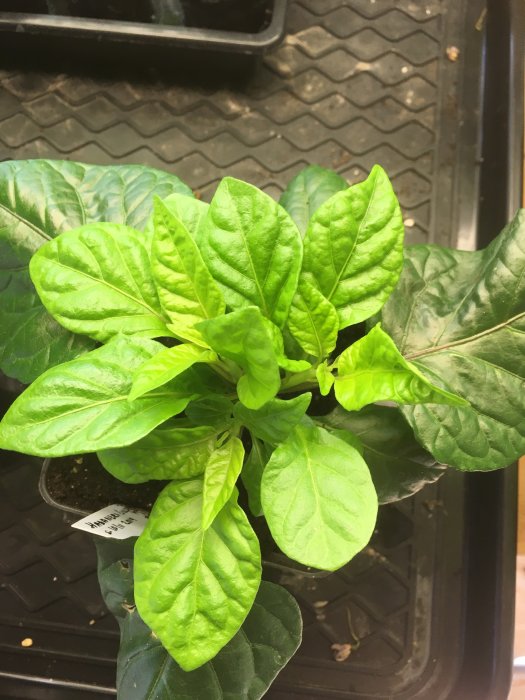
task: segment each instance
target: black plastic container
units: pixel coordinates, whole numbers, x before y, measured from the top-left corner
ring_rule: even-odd
[[[277,194],[303,163],[311,161],[336,169],[354,183],[376,161],[387,167],[411,227],[407,225],[409,241],[466,246],[485,245],[521,204],[524,9],[521,0],[458,0],[368,3],[361,0],[298,0],[291,3],[288,29],[293,39],[266,57],[254,80],[239,90],[185,88],[175,85],[146,87],[138,82],[53,76],[40,72],[0,71],[0,139],[6,157],[48,156],[117,162],[145,161],[177,173],[206,198],[225,171]],[[471,475],[449,470],[442,480],[407,500],[382,508],[372,545],[341,571],[320,580],[275,571],[267,573],[288,586],[301,603],[305,625],[304,643],[266,696],[272,700],[505,700],[512,672],[516,504],[516,470]],[[42,503],[37,488],[41,461],[3,454],[0,491],[0,697],[33,700],[92,700],[114,695],[114,663],[118,642],[115,625],[100,602],[94,572],[94,551],[80,533],[72,533],[66,516]],[[344,663],[334,660],[331,643],[348,641],[348,613],[361,643]],[[30,650],[19,647],[24,636],[35,640]]]

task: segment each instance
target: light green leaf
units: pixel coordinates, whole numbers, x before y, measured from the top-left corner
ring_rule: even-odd
[[[195,242],[199,247],[203,234],[209,205],[192,196],[190,197],[184,194],[175,193],[163,199],[162,202],[175,218],[182,223]],[[153,237],[154,229],[154,218],[153,216],[148,224],[151,237]]]
[[[319,207],[336,192],[349,188],[347,181],[333,171],[316,165],[310,165],[299,172],[290,182],[278,201],[288,212],[296,224],[301,234],[305,234],[310,218]]]
[[[232,437],[223,445],[215,449],[210,456],[205,469],[203,493],[202,526],[204,530],[209,528],[224,505],[230,499],[242,468],[244,456],[244,448],[240,438]]]
[[[163,349],[137,369],[133,377],[133,382],[129,397],[130,402],[167,383],[196,363],[210,363],[217,360],[216,354],[212,351],[188,344],[180,345]]]
[[[252,605],[260,583],[261,571],[259,543],[243,511],[233,499],[227,503],[207,530],[202,530],[203,482],[201,478],[172,482],[163,490],[154,506],[146,527],[135,547],[135,594],[137,607],[142,618],[152,629],[170,654],[186,672],[196,669],[214,657],[233,637],[244,621]]]
[[[447,387],[468,399],[470,406],[452,409],[438,406],[404,407],[403,412],[421,443],[440,462],[466,470],[488,470],[506,466],[525,453],[525,396],[523,389],[525,369],[525,213],[522,209],[507,227],[486,249],[475,252],[464,252],[417,245],[408,249],[406,267],[396,291],[384,311],[383,324],[408,360],[413,362],[436,383],[446,382]]]
[[[193,326],[200,321],[224,314],[225,306],[221,293],[202,259],[199,249],[184,225],[175,217],[164,203],[157,199],[155,203],[154,223],[155,229],[152,245],[152,269],[162,307],[177,331],[181,336],[192,340],[195,333]]]
[[[303,350],[317,358],[321,359],[329,355],[336,345],[339,326],[338,314],[335,308],[312,283],[302,276],[299,281],[298,289],[293,299],[287,323],[290,331]]]
[[[305,372],[312,367],[311,363],[306,360],[289,359],[285,354],[283,332],[272,322],[264,317],[262,318],[269,334],[279,367],[291,373]]]
[[[394,502],[412,495],[429,483],[436,481],[444,474],[445,468],[441,465],[416,441],[412,430],[398,409],[389,407],[370,405],[357,412],[348,412],[338,405],[330,413],[315,420],[344,440],[341,432],[346,431],[346,435],[361,442],[363,449],[363,456],[369,468],[381,504]]]
[[[197,427],[188,426],[182,419],[175,419],[160,426],[137,442],[125,447],[98,452],[98,458],[108,472],[125,483],[142,483],[152,480],[166,480],[187,478],[203,474],[209,457],[214,449],[218,429],[205,425]]]
[[[335,379],[332,373],[331,368],[330,370],[326,361],[317,367],[316,372],[316,376],[319,384],[320,392],[323,396],[328,395],[334,383]]]
[[[263,511],[261,501],[261,483],[264,469],[271,456],[272,452],[271,447],[260,441],[252,435],[252,448],[243,466],[241,474],[241,478],[248,495],[248,502],[251,513],[257,517],[263,515]]]
[[[252,410],[238,402],[234,407],[234,415],[237,420],[249,429],[253,435],[273,445],[277,445],[285,440],[293,429],[301,420],[309,407],[312,397],[312,393],[305,393],[290,400],[273,399],[257,410]]]
[[[284,443],[277,447],[264,470],[262,481],[261,498],[264,514],[275,542],[287,556],[305,565],[328,570],[336,570],[345,564],[367,544],[373,532],[377,514],[377,498],[367,465],[357,450],[320,427],[297,425]]]
[[[356,411],[366,405],[379,401],[391,400],[401,404],[419,404],[423,403],[444,404],[451,406],[465,406],[469,403],[464,399],[431,383],[415,365],[405,360],[390,337],[377,324],[365,337],[359,340],[344,351],[335,362],[338,369],[338,375],[335,379],[335,394],[338,402],[348,411]]]
[[[187,417],[195,426],[206,425],[213,426],[219,429],[227,429],[232,423],[233,403],[227,398],[223,396],[218,396],[210,395],[191,402],[187,407],[185,412]]]
[[[74,332],[87,335],[101,342],[106,342],[119,333],[149,337],[162,336],[168,333],[151,273],[148,253],[142,234],[126,226],[102,223],[88,225],[63,234],[42,246],[31,259],[30,270],[32,280],[42,301],[49,312],[65,327]]]
[[[136,442],[167,419],[183,411],[193,396],[189,393],[181,393],[167,385],[161,390],[151,393],[132,403],[127,398],[131,388],[133,371],[162,348],[159,343],[145,338],[119,336],[106,345],[69,362],[49,370],[34,381],[12,405],[0,424],[0,448],[45,457],[55,457],[120,447]]]
[[[208,267],[221,288],[227,305],[233,309],[254,305],[280,328],[284,326],[292,299],[296,289],[302,258],[302,245],[300,235],[294,223],[285,210],[270,197],[253,186],[228,176],[222,180],[212,200],[209,210],[205,237],[202,243],[202,253]]]
[[[198,324],[198,329],[209,344],[219,355],[235,362],[245,371],[237,383],[238,396],[241,402],[249,408],[258,409],[275,396],[280,386],[280,377],[278,364],[267,329],[259,309],[255,307],[248,307]]]
[[[153,194],[165,197],[176,191],[192,196],[191,191],[174,175],[138,165],[112,166],[95,166],[63,161],[29,160],[0,163],[0,367],[9,375],[28,383],[48,368],[71,359],[93,348],[94,341],[74,335],[58,324],[47,312],[38,297],[29,275],[29,260],[42,244],[63,232],[89,223],[109,221],[142,230],[151,213]]]
[[[341,329],[369,318],[381,308],[397,283],[403,262],[403,240],[404,230],[402,216],[398,202],[386,173],[378,166],[374,166],[367,180],[334,195],[318,208],[310,221],[304,241],[304,255],[302,275],[307,281],[314,282],[324,296],[337,310]]]

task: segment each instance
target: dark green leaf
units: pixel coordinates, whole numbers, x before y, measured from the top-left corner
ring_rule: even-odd
[[[452,409],[438,406],[427,406],[402,409],[420,441],[440,462],[466,470],[486,470],[505,466],[525,453],[525,396],[523,389],[525,373],[525,214],[522,210],[503,232],[484,251],[464,252],[418,246],[408,249],[406,267],[396,291],[384,311],[383,322],[403,353],[436,383],[446,382],[447,388],[467,398],[471,406]]]
[[[358,437],[364,448],[363,456],[370,470],[380,503],[394,502],[418,492],[425,484],[433,482],[442,476],[445,468],[436,461],[415,439],[412,431],[398,409],[381,406],[368,406],[357,412],[347,412],[341,407],[337,407],[329,414],[316,420],[330,430],[346,431]],[[340,432],[335,433],[341,438]]]
[[[186,407],[186,414],[189,420],[196,426],[207,425],[214,426],[220,429],[224,429],[229,428],[232,422],[233,404],[227,397],[210,395],[206,397],[193,401]]]
[[[270,197],[253,186],[228,176],[222,180],[212,200],[209,210],[206,233],[202,249],[203,257],[215,280],[220,284],[227,306],[237,309],[252,305],[256,306],[280,328],[284,326],[292,299],[296,289],[302,257],[302,246],[299,232],[288,214]]]
[[[263,472],[261,492],[263,511],[275,542],[287,556],[307,566],[335,571],[353,558],[369,541],[375,525],[377,513],[377,498],[368,467],[357,450],[323,429],[312,425],[297,425],[289,436],[273,453]]]
[[[168,385],[133,402],[128,401],[134,370],[163,347],[158,343],[144,338],[118,336],[109,343],[76,359],[49,370],[42,375],[13,403],[0,424],[0,448],[29,454],[54,457],[120,447],[136,442],[164,421],[184,410],[193,395],[178,392]]]
[[[258,409],[275,396],[280,386],[279,368],[270,337],[260,311],[257,307],[246,307],[246,308],[212,319],[199,323],[197,327],[210,347],[221,356],[233,361],[245,371],[239,379],[237,385],[238,396],[242,403],[251,409]]]
[[[415,365],[405,360],[390,337],[377,324],[368,334],[345,350],[336,360],[338,374],[335,380],[335,394],[339,403],[349,411],[356,411],[366,405],[379,401],[391,400],[401,404],[418,404],[427,403],[460,406],[468,405],[464,399],[432,384],[419,370]]]
[[[151,480],[168,480],[176,478],[186,478],[201,475],[204,471],[209,457],[214,449],[218,429],[204,425],[194,427],[188,426],[182,420],[178,419],[163,424],[137,442],[126,447],[97,452],[102,465],[114,476],[127,483],[141,483]]]
[[[279,200],[281,205],[287,210],[296,224],[301,234],[305,234],[310,218],[321,205],[335,193],[348,188],[348,182],[333,171],[316,165],[310,165],[299,172],[290,182]]]
[[[261,571],[259,543],[244,513],[233,497],[223,508],[207,530],[202,530],[203,484],[202,477],[189,480],[172,482],[162,491],[153,508],[146,527],[135,547],[135,598],[140,615],[153,630],[168,651],[184,670],[190,671],[201,666],[214,657],[233,637],[244,621],[252,605],[260,583]]]
[[[29,383],[48,368],[79,355],[94,347],[92,340],[75,336],[53,320],[40,302],[29,276],[28,266],[31,257],[41,245],[64,231],[89,223],[107,221],[141,229],[151,215],[153,194],[165,197],[174,192],[191,195],[191,191],[174,175],[141,166],[94,166],[62,161],[31,160],[0,163],[0,364],[3,372]]]
[[[237,420],[249,429],[253,435],[273,445],[277,445],[285,440],[295,426],[301,421],[307,410],[312,398],[312,393],[305,393],[290,400],[273,399],[257,410],[252,410],[238,402],[234,407],[234,415]]]
[[[252,448],[243,466],[241,474],[242,481],[248,495],[248,501],[250,509],[253,515],[257,517],[263,514],[261,499],[261,483],[264,469],[272,453],[271,447],[260,441],[252,435]]]

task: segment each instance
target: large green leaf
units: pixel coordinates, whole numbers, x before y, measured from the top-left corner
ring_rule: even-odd
[[[151,480],[167,480],[197,476],[204,472],[208,459],[214,448],[218,431],[214,427],[203,425],[194,428],[181,419],[175,419],[160,426],[137,442],[126,447],[101,451],[97,453],[102,464],[113,476],[127,483],[141,483]]]
[[[148,337],[169,336],[150,268],[148,251],[142,233],[121,225],[102,223],[87,225],[59,236],[41,247],[32,258],[30,264],[30,273],[40,298],[49,312],[65,327],[72,332],[83,334],[104,343],[119,333]]]
[[[182,373],[190,367],[197,363],[209,363],[214,361],[218,358],[214,352],[191,344],[183,344],[168,348],[165,348],[143,364],[134,374],[132,387],[130,392],[129,399],[134,400],[146,393],[162,386]]]
[[[339,324],[337,311],[331,302],[327,300],[315,285],[301,276],[297,291],[293,299],[287,323],[290,331],[303,350],[315,357],[321,359],[327,356],[336,346]]]
[[[127,401],[134,370],[162,348],[158,342],[144,338],[119,336],[109,343],[78,358],[46,371],[17,398],[0,423],[0,448],[45,457],[54,457],[120,447],[136,442],[164,421],[184,410],[193,395],[175,390],[168,385],[133,402]]]
[[[336,570],[345,564],[367,544],[372,534],[376,521],[378,502],[368,467],[356,449],[323,429],[312,425],[297,425],[284,443],[277,447],[265,468],[262,479],[261,498],[264,513],[274,540],[287,556],[307,566],[330,570]]]
[[[175,193],[162,200],[164,204],[174,217],[181,222],[199,247],[204,233],[207,214],[209,208],[209,204],[183,194]],[[147,225],[152,237],[154,230],[154,216]]]
[[[212,319],[200,323],[197,327],[210,347],[221,356],[233,361],[245,371],[236,384],[240,401],[249,408],[258,409],[275,396],[280,386],[280,374],[277,360],[269,334],[260,311],[257,307],[246,307],[246,308]]]
[[[405,356],[437,383],[445,381],[448,388],[469,400],[471,406],[452,409],[438,406],[406,407],[403,411],[421,443],[441,462],[466,470],[482,470],[503,467],[525,453],[525,395],[523,391],[525,371],[525,213],[523,209],[497,238],[483,251],[463,252],[433,247],[415,246],[407,250],[406,267],[398,288],[384,310],[382,322]]]
[[[304,235],[311,217],[318,208],[329,198],[337,192],[348,188],[348,182],[334,171],[315,165],[310,165],[299,172],[290,182],[278,201],[288,212],[296,224],[300,232]]]
[[[370,405],[357,412],[348,412],[338,405],[330,413],[315,420],[330,430],[338,430],[337,436],[341,437],[340,431],[348,431],[349,436],[353,435],[358,437],[363,447],[363,456],[369,468],[380,504],[394,502],[412,495],[421,489],[424,485],[435,481],[443,475],[445,467],[441,465],[416,441],[412,430],[397,408]]]
[[[73,335],[51,318],[41,303],[30,279],[28,267],[31,257],[41,245],[64,231],[97,221],[110,221],[141,229],[151,215],[153,194],[165,197],[174,192],[191,195],[191,191],[174,175],[141,166],[94,166],[62,161],[32,160],[0,163],[0,366],[5,373],[28,383],[48,368],[73,358],[95,346],[91,340]]]
[[[152,270],[157,285],[160,301],[165,312],[174,327],[174,331],[187,338],[199,340],[198,333],[195,338],[194,325],[200,321],[224,314],[225,307],[222,295],[206,266],[195,242],[182,222],[178,220],[164,203],[156,198],[154,220],[155,229],[152,246]]]
[[[203,256],[215,280],[219,283],[228,306],[237,309],[252,305],[259,307],[264,315],[282,329],[286,320],[291,302],[296,289],[302,258],[302,247],[300,235],[294,223],[285,210],[270,197],[253,186],[228,176],[222,180],[213,198],[209,209],[206,234],[202,246]]]
[[[398,202],[386,173],[379,166],[375,166],[366,180],[334,195],[318,208],[310,221],[304,241],[303,277],[315,284],[338,311],[340,329],[369,318],[380,309],[396,285],[403,263],[403,238],[404,230],[402,216]]]
[[[244,456],[244,448],[240,438],[232,437],[224,444],[214,450],[209,458],[205,469],[204,478],[202,516],[202,529],[208,529],[223,506],[231,497],[242,468]]]
[[[238,506],[234,497],[225,505],[207,530],[202,530],[203,482],[201,477],[189,480],[172,482],[162,492],[156,502],[144,531],[138,540],[135,549],[135,596],[140,615],[183,669],[189,671],[198,668],[214,657],[233,637],[245,619],[252,605],[260,583],[261,569],[259,543],[242,509]]]
[[[290,400],[273,399],[257,410],[252,410],[239,403],[234,405],[234,415],[240,423],[247,427],[253,435],[273,445],[277,445],[285,440],[297,423],[301,421],[307,410],[312,398],[312,393],[305,393]]]
[[[350,411],[356,411],[366,405],[379,401],[391,400],[401,404],[420,404],[424,403],[443,404],[454,406],[464,406],[469,404],[464,399],[432,384],[415,365],[405,360],[390,337],[377,324],[368,334],[345,350],[336,360],[338,374],[334,382],[336,398],[343,407]]]
[[[263,512],[261,501],[261,485],[264,469],[271,456],[273,450],[270,446],[252,436],[252,446],[249,454],[244,463],[241,474],[241,478],[244,486],[247,492],[250,511],[255,516],[261,516]]]

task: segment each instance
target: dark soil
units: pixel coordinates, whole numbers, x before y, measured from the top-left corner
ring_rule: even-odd
[[[142,484],[132,485],[123,483],[112,476],[104,469],[94,453],[53,459],[49,463],[46,475],[46,486],[50,496],[58,504],[90,513],[95,512],[109,505],[116,504],[150,510],[158,494],[167,483],[163,481],[153,481]]]

